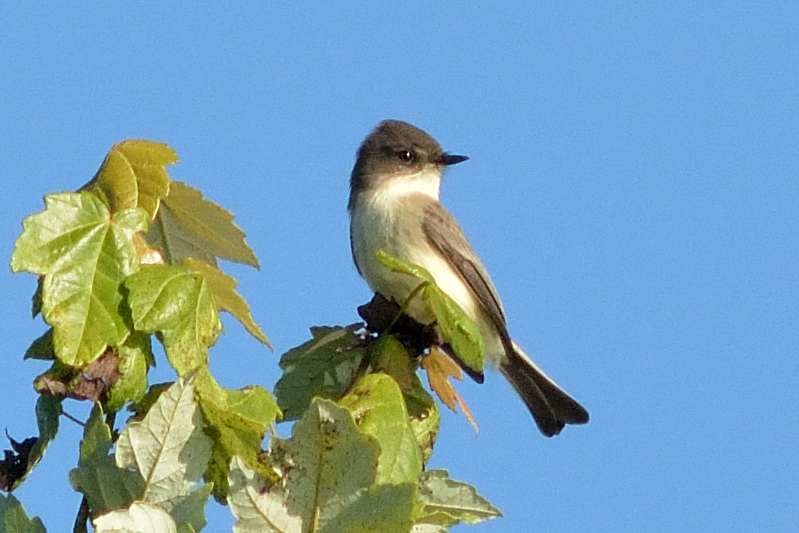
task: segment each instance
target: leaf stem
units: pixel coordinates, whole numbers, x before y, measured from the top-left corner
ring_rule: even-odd
[[[392,329],[401,316],[404,314],[413,298],[417,296],[423,289],[429,285],[429,281],[422,281],[409,295],[405,300],[402,305],[399,311],[393,319],[389,326],[385,329],[383,333],[388,334]]]
[[[84,494],[74,523],[73,529],[73,533],[87,533],[87,523],[89,516],[89,507],[87,498]]]

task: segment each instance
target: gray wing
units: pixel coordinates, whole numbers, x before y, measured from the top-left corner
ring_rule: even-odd
[[[477,255],[472,248],[454,217],[439,202],[431,202],[425,206],[424,213],[423,230],[430,243],[443,254],[471,289],[488,316],[495,325],[507,350],[513,350],[511,341],[507,329],[504,311],[496,289]]]

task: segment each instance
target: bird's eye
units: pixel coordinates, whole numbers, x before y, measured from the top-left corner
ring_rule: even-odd
[[[399,159],[405,163],[410,163],[415,159],[415,155],[413,151],[407,150],[401,150],[395,153]]]

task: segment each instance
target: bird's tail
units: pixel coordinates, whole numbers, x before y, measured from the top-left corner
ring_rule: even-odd
[[[541,432],[548,437],[557,435],[566,424],[584,424],[588,422],[589,418],[588,412],[575,400],[563,390],[531,361],[517,344],[513,343],[513,351],[509,350],[507,356],[500,365],[501,372],[511,384],[527,406]]]

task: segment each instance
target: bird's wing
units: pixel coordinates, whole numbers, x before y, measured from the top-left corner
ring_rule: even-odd
[[[466,238],[462,230],[454,218],[440,203],[434,201],[427,204],[424,209],[423,230],[427,238],[434,248],[442,254],[471,289],[482,307],[495,325],[507,348],[513,349],[507,330],[504,311],[496,289],[483,265]]]

